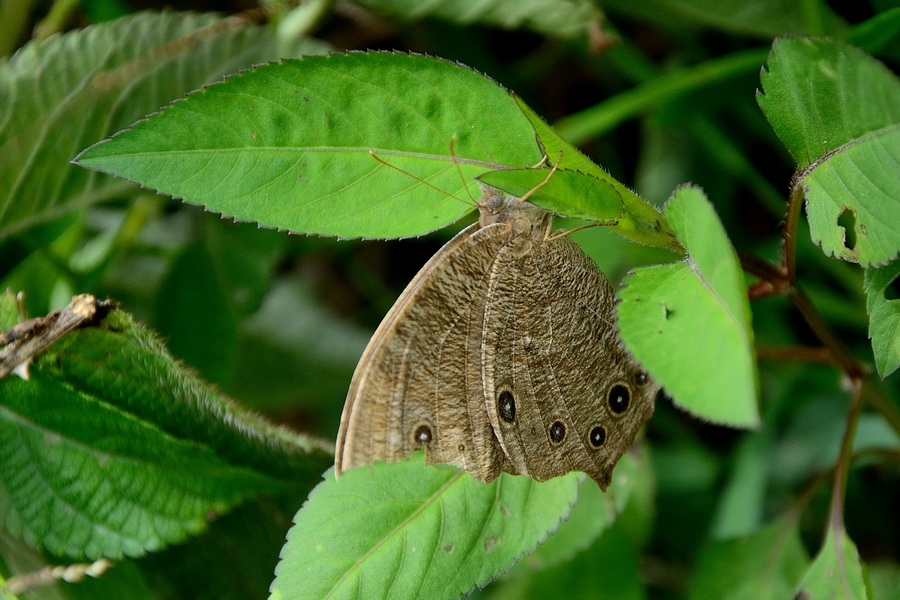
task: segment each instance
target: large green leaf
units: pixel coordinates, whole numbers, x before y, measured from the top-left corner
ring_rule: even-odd
[[[797,161],[800,170],[798,181],[806,193],[807,208],[813,240],[829,255],[868,266],[886,264],[900,253],[900,128],[900,80],[882,64],[858,49],[829,39],[777,39],[761,79],[764,92],[758,96],[759,105],[777,133]]]
[[[406,0],[357,0],[357,3],[387,16],[402,19],[415,19],[425,17],[437,18],[464,25],[482,24],[499,26],[511,29],[527,29],[550,36],[567,38],[587,33],[589,27],[597,25],[602,15],[596,4],[590,0],[492,0],[488,2],[481,0],[431,0],[427,2],[410,2]]]
[[[136,556],[181,540],[204,527],[210,515],[227,510],[243,499],[262,493],[288,489],[301,490],[332,461],[328,445],[299,437],[273,426],[224,399],[170,358],[158,340],[120,311],[114,310],[97,326],[70,333],[38,357],[31,366],[29,382],[11,376],[0,381],[0,521],[7,530],[31,544],[73,558]],[[1,302],[13,303],[8,293]]]
[[[824,545],[806,572],[793,597],[811,600],[869,600],[858,550],[842,526],[837,531],[830,526]]]
[[[717,216],[701,191],[692,187],[684,187],[677,190],[663,211],[689,256],[685,262],[636,269],[626,280],[618,310],[621,335],[628,346],[678,404],[692,413],[715,422],[745,427],[755,426],[759,420],[757,404],[758,385],[746,285],[737,256]]]
[[[488,78],[464,66],[426,56],[374,52],[302,58],[258,67],[196,93],[103,143],[94,146],[77,157],[80,165],[114,174],[233,217],[293,231],[352,237],[412,237],[442,227],[472,209],[479,188],[471,178],[490,169],[531,167],[542,158],[530,124],[506,90]]]
[[[706,548],[702,553],[692,579],[690,598],[699,600],[715,598],[721,600],[779,600],[789,598],[809,564],[809,560],[800,538],[796,523],[790,519],[780,519],[751,535],[717,542]]]
[[[378,598],[457,598],[501,574],[555,530],[576,500],[579,474],[572,474],[540,483],[526,477],[504,474],[489,485],[473,480],[468,474],[451,469],[424,466],[421,454],[411,461],[387,465],[382,463],[349,471],[337,482],[330,476],[315,489],[297,515],[276,572],[271,599]]]
[[[0,59],[0,194],[0,239],[40,222],[92,203],[134,191],[132,185],[75,167],[69,162],[80,150],[122,128],[182,94],[253,64],[297,52],[323,51],[322,44],[307,42],[292,48],[279,48],[271,29],[214,16],[185,13],[150,14],[142,13],[28,44],[10,59]]]
[[[894,372],[900,365],[900,299],[887,297],[888,290],[900,275],[900,259],[884,267],[865,270],[864,283],[867,300],[866,304],[869,317],[869,336],[872,342],[876,366],[883,379]]]

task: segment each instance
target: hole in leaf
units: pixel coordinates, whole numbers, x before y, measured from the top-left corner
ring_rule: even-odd
[[[889,301],[896,300],[900,299],[900,277],[895,277],[886,287],[884,293],[885,300]]]
[[[856,216],[852,210],[848,208],[844,208],[837,220],[837,225],[843,228],[845,233],[845,247],[849,250],[854,250],[856,245],[857,239],[855,227]]]

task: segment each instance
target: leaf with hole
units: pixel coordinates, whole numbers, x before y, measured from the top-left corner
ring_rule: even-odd
[[[737,256],[717,216],[702,192],[694,187],[681,187],[666,204],[664,213],[688,255],[687,260],[679,263],[638,268],[626,278],[618,310],[622,338],[636,357],[652,374],[676,403],[696,416],[718,423],[742,427],[754,427],[760,422],[757,405],[758,385],[747,289]]]
[[[886,378],[900,366],[900,299],[896,298],[897,281],[900,276],[900,259],[884,267],[865,270],[864,284],[867,300],[866,304],[869,317],[869,336],[871,340],[877,369],[882,378]]]
[[[818,39],[791,38],[776,40],[761,80],[764,92],[758,96],[758,103],[775,130],[798,163],[798,183],[804,189],[812,238],[826,254],[867,266],[883,265],[892,260],[900,250],[900,165],[900,80],[881,63],[858,49],[840,42]]]

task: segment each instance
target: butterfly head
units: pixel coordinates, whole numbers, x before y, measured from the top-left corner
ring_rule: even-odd
[[[552,213],[520,198],[496,188],[484,184],[480,184],[482,196],[478,204],[480,212],[479,224],[482,228],[495,223],[510,223],[517,231],[524,232],[531,230],[543,232],[548,228],[548,224],[552,217]]]

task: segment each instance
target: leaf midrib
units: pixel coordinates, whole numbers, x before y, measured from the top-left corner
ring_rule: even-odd
[[[415,158],[426,160],[453,163],[492,169],[508,168],[512,166],[487,161],[454,156],[406,151],[368,146],[348,146],[344,147],[324,146],[298,146],[257,146],[191,149],[169,149],[157,151],[145,151],[117,154],[98,157],[76,157],[73,162],[84,167],[95,168],[91,163],[100,160],[129,159],[133,157],[176,156],[215,154],[244,153],[261,153],[265,152],[280,153],[292,152],[336,154],[343,153],[356,153],[370,155],[386,155],[394,157]]]

